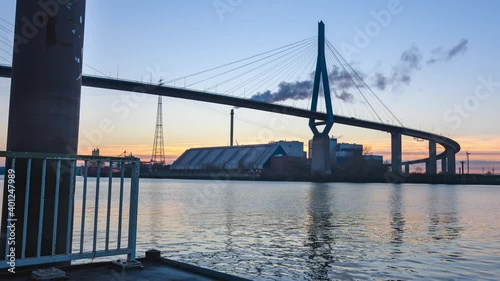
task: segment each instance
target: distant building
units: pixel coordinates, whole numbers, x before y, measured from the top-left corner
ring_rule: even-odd
[[[281,141],[276,142],[281,145],[284,150],[286,155],[290,157],[293,157],[306,158],[306,156],[304,150],[304,144],[303,142],[295,141],[285,141],[281,140]]]
[[[383,156],[377,155],[364,155],[363,158],[366,165],[374,166],[379,165],[383,165]]]
[[[330,159],[332,163],[336,163],[336,159],[337,143],[337,139],[332,137],[331,139],[330,137]],[[312,141],[313,143],[313,140],[309,140],[308,145],[308,158],[311,159],[312,152],[313,148]]]
[[[340,165],[352,163],[357,163],[361,161],[362,160],[363,152],[363,145],[356,144],[340,143],[341,144],[337,144],[336,159],[336,163]]]
[[[219,170],[234,171],[239,171],[262,170],[271,167],[271,158],[278,156],[290,156],[296,158],[304,158],[303,143],[295,141],[290,142],[284,141],[280,141],[267,144],[216,147],[198,148],[187,149],[171,166],[169,170],[176,171],[186,171],[199,172]]]
[[[338,143],[337,139],[332,137],[330,140],[330,155],[331,163],[335,165],[362,164],[362,162],[367,165],[374,165],[383,164],[383,157],[376,155],[363,155],[363,145],[359,144],[342,143]],[[308,157],[311,158],[313,146],[312,145],[312,140],[309,140]]]

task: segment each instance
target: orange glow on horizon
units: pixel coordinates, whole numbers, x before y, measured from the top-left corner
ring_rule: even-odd
[[[457,160],[463,158],[462,155],[467,151],[471,152],[474,156],[474,160],[492,161],[496,161],[500,159],[500,147],[497,145],[500,141],[500,137],[495,137],[487,140],[479,137],[461,137],[456,139],[461,145],[461,150],[457,156]],[[126,150],[127,154],[131,153],[135,156],[141,158],[142,161],[150,161],[152,150],[152,146],[146,145],[136,145],[138,144],[128,145],[124,144],[122,145],[103,145],[99,147],[102,155],[109,156],[118,156]],[[411,160],[428,157],[428,141],[419,142],[411,138],[407,137],[403,139],[403,160]],[[172,162],[188,149],[198,147],[203,147],[224,146],[214,141],[207,141],[207,143],[196,143],[167,145],[165,148],[165,155],[168,163]],[[355,142],[371,147],[371,154],[384,156],[384,160],[391,160],[391,145],[389,140],[378,138],[368,138],[365,140]],[[84,155],[89,155],[93,149],[80,147],[79,154]],[[444,149],[439,145],[437,145],[437,154],[441,153]],[[308,144],[306,140],[304,143],[304,151],[308,152]],[[339,140],[339,142],[351,142],[347,140],[343,141]]]

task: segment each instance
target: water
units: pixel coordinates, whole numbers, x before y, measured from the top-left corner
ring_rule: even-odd
[[[364,184],[331,183],[251,182],[141,179],[138,226],[138,254],[142,255],[147,249],[158,248],[165,257],[256,280],[408,279],[497,280],[500,275],[500,188],[492,186],[472,186]],[[77,201],[82,195],[76,192]],[[92,225],[91,217],[86,225]],[[82,178],[78,177],[77,182],[81,184]]]
[[[498,279],[500,275],[500,188],[487,186],[469,186],[372,184],[263,182],[221,182],[141,179],[138,248],[143,249],[158,248],[166,257],[253,279],[281,280],[382,279]]]

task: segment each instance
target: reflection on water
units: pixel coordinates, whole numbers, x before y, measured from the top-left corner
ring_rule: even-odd
[[[400,254],[401,252],[399,248],[400,244],[403,242],[405,222],[402,198],[403,188],[401,185],[397,184],[398,185],[394,185],[390,188],[389,205],[391,210],[390,213],[392,219],[390,224],[392,228],[391,232],[393,247],[392,254]]]
[[[429,222],[428,233],[433,239],[438,240],[444,239],[449,240],[460,238],[460,232],[462,229],[459,219],[459,210],[457,207],[457,200],[456,189],[443,187],[442,189],[430,189],[429,193]]]
[[[332,213],[330,193],[327,184],[311,184],[307,192],[307,217],[305,223],[307,231],[307,241],[304,246],[309,247],[307,257],[309,260],[309,270],[308,277],[317,280],[327,280],[329,269],[336,258],[333,244],[335,243],[333,236],[335,231],[332,226]]]
[[[250,182],[216,182],[210,181],[141,179],[139,203],[138,249],[139,255],[152,248],[158,248],[166,257],[257,280],[350,280],[369,279],[388,280],[428,279],[461,280],[497,280],[500,275],[500,221],[497,216],[500,211],[500,188],[483,186],[461,186],[322,183]],[[86,216],[86,226],[92,226],[93,215]],[[99,225],[102,229],[106,222],[99,216]],[[77,191],[74,196],[79,200],[82,193]],[[117,212],[115,207],[112,212],[114,222]],[[75,204],[76,212],[81,212],[79,206]]]
[[[227,238],[225,242],[226,247],[225,248],[226,252],[228,253],[232,253],[234,252],[233,245],[233,229],[234,207],[234,196],[233,191],[231,188],[228,188],[224,189],[224,193],[225,191],[224,200],[225,223],[226,229],[225,234]]]

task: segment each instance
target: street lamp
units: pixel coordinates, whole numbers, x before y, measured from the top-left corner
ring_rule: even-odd
[[[467,151],[466,153],[467,161],[467,172],[468,170],[467,174],[470,174],[470,167],[469,156],[472,154]]]

